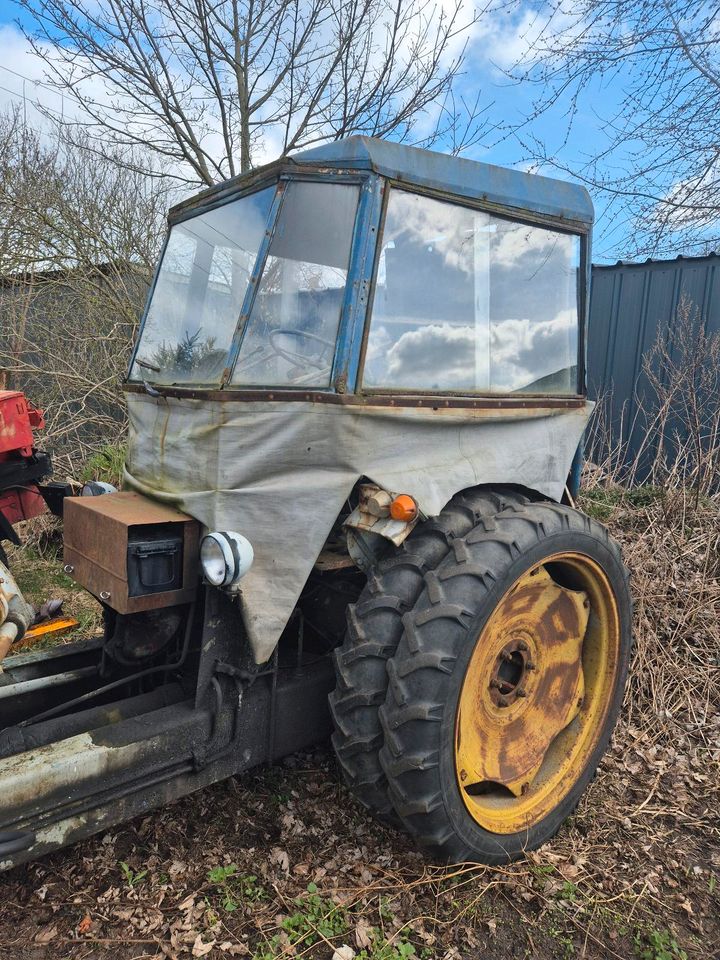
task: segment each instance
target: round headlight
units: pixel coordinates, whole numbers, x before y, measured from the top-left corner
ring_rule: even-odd
[[[88,481],[81,489],[81,496],[98,496],[110,493],[116,493],[117,489],[115,486],[109,483],[101,481]]]
[[[229,587],[234,586],[248,571],[253,563],[254,555],[252,546],[245,536],[232,531],[212,532],[203,537],[200,548],[200,559],[202,568],[207,581],[214,586]]]

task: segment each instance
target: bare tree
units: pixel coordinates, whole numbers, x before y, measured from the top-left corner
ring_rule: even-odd
[[[527,26],[526,40],[531,52],[510,71],[517,81],[539,85],[535,108],[524,125],[523,141],[534,159],[568,172],[617,199],[617,206],[629,214],[634,228],[634,249],[626,252],[654,255],[669,250],[702,253],[720,241],[720,42],[716,5],[668,0],[639,0],[630,4],[612,0],[555,0]],[[563,105],[567,108],[567,138],[583,136],[581,127],[573,124],[590,108],[603,121],[607,142],[600,154],[591,152],[586,163],[563,164],[547,153],[545,145],[531,135],[531,121],[547,109]],[[596,93],[610,80],[623,90],[622,105],[614,113],[603,112],[603,96]]]
[[[111,136],[117,143],[146,145],[174,164],[186,182],[210,184],[250,169],[261,152],[267,158],[354,133],[431,144],[441,137],[457,152],[481,136],[483,113],[477,91],[468,103],[457,91],[468,33],[481,14],[466,10],[466,1],[387,0],[18,0],[33,19],[32,43],[48,66],[48,78],[104,136]]]
[[[19,110],[0,116],[0,385],[21,388],[48,413],[48,427],[44,438],[68,469],[108,442],[118,442],[125,416],[120,385],[162,237],[168,196],[162,185],[138,172],[143,158],[110,151],[100,154],[93,142],[68,142],[62,127],[40,133],[28,128]]]

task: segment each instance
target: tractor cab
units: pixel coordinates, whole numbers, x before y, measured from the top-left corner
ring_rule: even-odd
[[[575,397],[582,395],[581,332],[586,298],[588,251],[592,209],[585,190],[545,179],[363,138],[353,138],[271,166],[176,208],[130,371],[130,382],[168,388],[219,389],[239,395],[248,390],[317,391],[342,395],[434,394],[486,397],[528,396]]]
[[[0,849],[10,866],[215,781],[315,742],[330,733],[344,780],[370,812],[401,824],[436,858],[506,861],[547,840],[574,806],[605,748],[622,700],[630,646],[629,595],[619,551],[602,528],[572,508],[573,465],[591,408],[584,393],[584,353],[592,206],[585,190],[567,183],[358,136],[290,157],[217,186],[175,208],[126,379],[129,431],[123,491],[64,501],[65,570],[104,605],[105,636],[50,652],[7,659],[0,699]]]

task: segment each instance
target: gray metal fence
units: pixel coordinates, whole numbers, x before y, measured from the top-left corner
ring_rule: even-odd
[[[648,397],[648,386],[643,371],[643,355],[649,352],[659,334],[673,348],[671,335],[680,303],[688,303],[700,327],[708,334],[720,333],[720,256],[712,254],[704,257],[630,263],[593,267],[588,340],[587,390],[593,399],[602,398],[606,405],[610,440],[614,445],[627,444],[625,461],[633,462],[645,437],[644,419],[638,407],[638,398]]]

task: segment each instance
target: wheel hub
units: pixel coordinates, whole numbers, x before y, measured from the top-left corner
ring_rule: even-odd
[[[527,694],[527,676],[530,672],[535,670],[535,664],[530,657],[530,646],[525,638],[515,638],[506,645],[497,657],[489,682],[490,696],[492,701],[499,707],[508,707],[518,698],[524,698]]]

